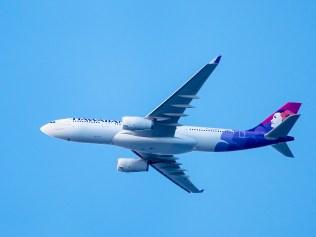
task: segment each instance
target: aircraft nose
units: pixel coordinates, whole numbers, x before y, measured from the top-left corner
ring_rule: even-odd
[[[41,125],[40,130],[41,132],[47,135],[51,135],[49,133],[49,124],[46,124],[42,126]]]

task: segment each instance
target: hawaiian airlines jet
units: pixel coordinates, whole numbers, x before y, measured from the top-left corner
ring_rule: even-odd
[[[287,135],[299,117],[298,111],[302,103],[288,102],[256,126],[248,130],[240,130],[179,125],[180,118],[186,116],[185,111],[192,107],[191,101],[198,98],[197,94],[204,83],[219,63],[221,57],[219,56],[206,65],[201,69],[182,86],[151,112],[144,117],[132,116],[124,116],[121,121],[113,120],[78,118],[71,118],[55,120],[48,123],[41,127],[41,131],[47,135],[69,141],[116,145],[130,150],[139,158],[119,158],[117,162],[117,170],[123,172],[133,172],[148,171],[149,165],[174,183],[189,193],[198,193],[204,191],[197,188],[189,179],[175,155],[188,152],[197,151],[221,152],[241,150],[271,145],[275,149],[287,157],[294,157],[287,144],[295,138]]]

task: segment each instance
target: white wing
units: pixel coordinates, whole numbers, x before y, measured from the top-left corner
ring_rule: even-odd
[[[185,170],[180,167],[181,164],[176,161],[178,159],[173,156],[169,155],[162,155],[146,154],[133,151],[133,152],[141,158],[148,161],[151,166],[171,181],[186,191],[190,193],[200,193],[204,191],[199,189],[189,180],[189,177],[185,174]]]
[[[181,87],[175,92],[167,99],[149,114],[145,117],[153,120],[155,125],[153,131],[153,136],[173,136],[176,126],[179,126],[178,122],[181,117],[185,116],[184,111],[188,108],[193,108],[190,104],[192,100],[198,98],[197,94],[200,89],[204,83],[216,67],[220,61],[221,56],[219,56],[213,60],[202,68]]]

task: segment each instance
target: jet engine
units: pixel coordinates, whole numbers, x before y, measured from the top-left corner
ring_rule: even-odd
[[[119,158],[117,162],[117,170],[121,172],[137,172],[148,171],[148,162],[144,160],[140,159],[126,158]]]
[[[122,118],[122,121],[123,129],[128,130],[133,130],[131,131],[138,130],[144,130],[151,129],[153,125],[153,122],[150,120],[142,117],[130,116],[126,116]]]

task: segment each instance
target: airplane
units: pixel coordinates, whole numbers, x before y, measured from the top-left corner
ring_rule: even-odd
[[[46,135],[69,141],[88,143],[108,144],[130,149],[138,158],[118,158],[117,163],[117,170],[121,172],[137,172],[148,171],[149,167],[153,168],[177,185],[189,193],[201,193],[204,189],[198,189],[191,181],[175,155],[195,151],[220,152],[241,150],[266,146],[271,146],[287,157],[295,157],[286,143],[295,139],[288,134],[301,114],[297,114],[302,103],[294,102],[288,102],[256,126],[247,130],[243,130],[189,126],[180,125],[179,121],[181,117],[188,116],[183,112],[192,107],[191,102],[199,98],[197,94],[204,83],[220,62],[221,56],[218,56],[203,67],[183,85],[151,112],[144,116],[125,116],[120,120],[91,119],[75,117],[55,120],[44,125],[39,129]]]

